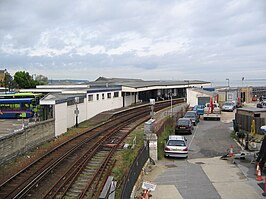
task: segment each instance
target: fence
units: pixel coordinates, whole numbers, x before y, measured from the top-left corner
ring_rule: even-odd
[[[260,129],[261,126],[265,125],[265,121],[264,118],[254,117],[246,115],[236,114],[235,117],[237,125],[239,129],[239,130],[243,130],[247,132],[251,132],[252,119],[253,120],[255,120],[255,131],[256,133],[260,133],[261,132]]]
[[[147,161],[149,157],[149,147],[147,143],[145,147],[144,145],[142,149],[141,148],[134,162],[131,166],[129,170],[128,175],[124,177],[122,188],[121,199],[129,199],[134,186],[144,165]]]

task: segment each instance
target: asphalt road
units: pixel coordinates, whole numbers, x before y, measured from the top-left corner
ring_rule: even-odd
[[[199,124],[194,129],[192,135],[186,135],[189,146],[189,155],[187,159],[181,158],[166,158],[163,160],[158,161],[157,167],[155,170],[155,175],[148,178],[160,187],[167,186],[166,190],[171,186],[172,186],[179,191],[180,197],[174,196],[174,190],[170,195],[170,189],[167,196],[167,190],[165,196],[159,196],[165,198],[202,199],[218,199],[222,198],[220,193],[218,193],[214,184],[206,174],[202,167],[204,164],[203,159],[221,156],[229,152],[230,145],[234,145],[234,153],[235,153],[241,150],[230,136],[232,129],[232,120],[234,117],[234,113],[224,112],[223,111],[221,121],[210,121],[212,120],[205,121],[201,119]],[[225,171],[227,175],[229,170],[220,169],[217,164],[217,172],[214,166],[214,173],[219,173],[222,177]],[[241,173],[237,178],[245,178]],[[154,198],[156,198],[156,193],[154,193]],[[238,198],[243,197],[240,194]],[[164,191],[160,189],[161,193]],[[191,163],[194,159],[194,163]]]
[[[221,121],[210,120],[206,120],[201,119],[199,124],[196,126],[192,135],[187,136],[189,143],[189,159],[198,158],[207,158],[221,156],[225,154],[229,151],[230,146],[233,145],[235,153],[240,151],[240,149],[232,139],[230,135],[232,131],[232,120],[235,114],[231,112],[222,112],[222,116]]]

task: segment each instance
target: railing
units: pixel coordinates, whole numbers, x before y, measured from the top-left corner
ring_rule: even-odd
[[[120,199],[129,199],[134,186],[144,165],[147,161],[149,157],[149,147],[147,143],[145,147],[144,145],[143,148],[139,151],[138,155],[133,163],[130,168],[128,173],[123,180],[122,191]]]

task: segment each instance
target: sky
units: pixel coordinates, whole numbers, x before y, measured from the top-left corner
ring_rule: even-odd
[[[227,79],[233,80],[266,78],[266,0],[260,0],[129,0],[125,1],[121,0],[48,0],[44,1],[36,0],[0,0],[0,69],[7,69],[12,76],[17,71],[26,71],[34,75],[43,75],[51,79],[81,79],[93,81],[99,77],[136,78],[147,80],[182,80],[186,79],[212,81],[224,81],[226,85]]]

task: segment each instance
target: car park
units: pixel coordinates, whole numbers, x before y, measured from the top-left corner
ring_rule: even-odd
[[[198,124],[199,122],[199,116],[196,111],[187,111],[184,117],[185,118],[191,119],[194,126]]]
[[[165,144],[164,151],[165,157],[181,157],[185,158],[188,157],[188,152],[187,139],[183,136],[174,135],[170,135],[167,139]]]
[[[225,102],[222,106],[222,111],[229,111],[233,112],[235,110],[236,106],[234,102]]]
[[[175,129],[175,134],[185,133],[189,133],[192,134],[193,129],[193,125],[191,119],[187,118],[179,118],[176,124]]]

